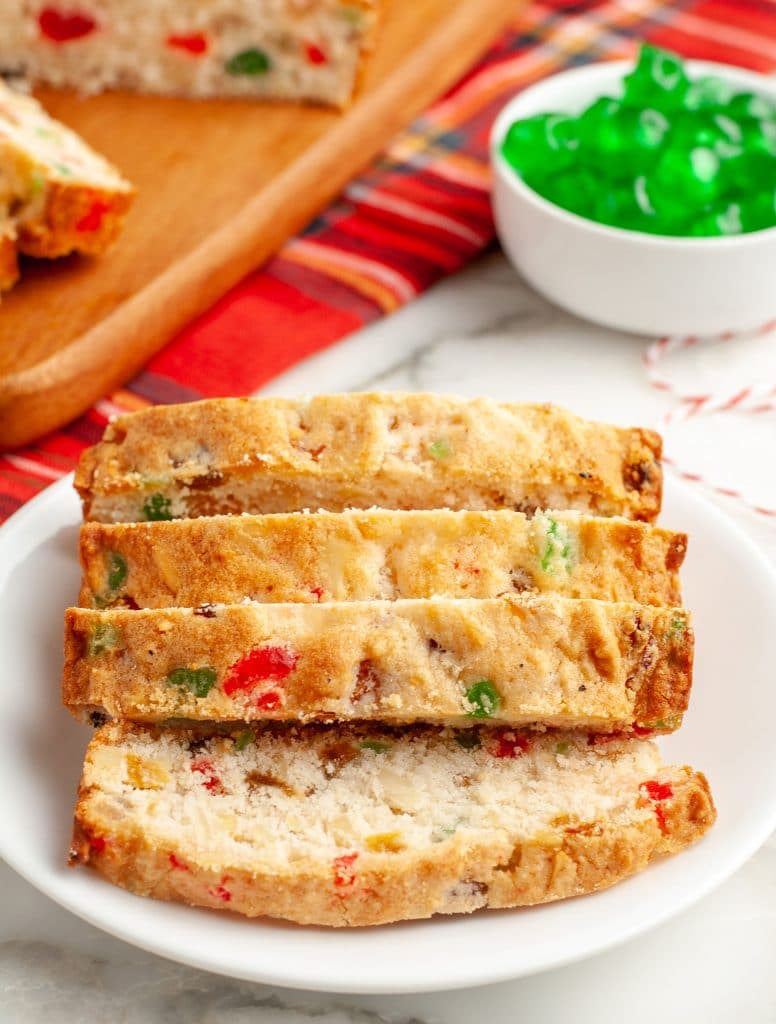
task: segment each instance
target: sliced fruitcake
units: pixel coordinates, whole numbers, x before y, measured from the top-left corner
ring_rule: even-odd
[[[677,727],[687,706],[692,677],[693,635],[686,609],[526,595],[495,599],[432,599],[345,603],[205,605],[193,610],[67,610],[63,701],[80,718],[95,711],[146,722],[185,719],[205,721],[373,719],[459,723],[483,718],[510,724],[540,724],[609,732],[622,729],[667,731]]]
[[[422,728],[268,727],[206,738],[194,732],[150,729],[116,723],[99,730],[88,749],[77,803],[71,863],[87,863],[114,883],[142,896],[326,926],[360,926],[478,910],[537,904],[603,889],[645,868],[655,858],[680,851],[704,835],[716,818],[706,778],[688,767],[664,767],[655,744],[644,740],[595,738],[582,733],[527,734],[509,729],[474,728],[467,731]]]
[[[113,166],[95,152],[74,132],[49,116],[34,98],[11,90],[0,81],[0,206],[7,209],[15,231],[17,251],[33,256],[52,258],[74,252],[101,254],[117,237],[132,201],[134,189]]]
[[[569,597],[674,605],[681,604],[678,570],[686,553],[687,535],[620,518],[596,518],[568,511],[538,513],[531,519],[513,511],[394,511],[376,510],[206,517],[164,522],[119,524],[85,523],[80,532],[80,554],[83,576],[80,604],[99,608],[120,605],[137,608],[194,607],[204,603],[238,603],[242,601],[305,603],[434,597],[492,597],[521,592],[552,593]]]
[[[108,522],[155,520],[239,512],[271,513],[323,508],[331,511],[378,506],[389,508],[513,509],[531,514],[539,508],[570,508],[595,514],[653,521],[660,510],[662,482],[660,437],[650,430],[623,428],[587,421],[551,405],[512,405],[419,393],[357,393],[315,397],[310,399],[217,399],[171,406],[159,406],[116,418],[107,428],[101,442],[83,454],[75,479],[87,519]]]

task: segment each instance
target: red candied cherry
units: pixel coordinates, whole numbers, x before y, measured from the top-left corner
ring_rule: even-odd
[[[495,744],[488,750],[495,758],[504,758],[513,759],[523,754],[530,748],[531,742],[529,738],[525,736],[510,730],[498,734],[495,740]]]
[[[327,55],[321,47],[314,43],[310,42],[305,44],[305,55],[308,63],[315,65],[320,65],[325,64],[329,61]]]
[[[83,233],[95,232],[99,231],[102,226],[104,216],[111,210],[110,204],[102,200],[95,200],[86,213],[76,224],[76,231]]]
[[[356,876],[354,865],[358,857],[358,852],[350,853],[333,859],[334,881],[335,886],[340,887],[350,887],[355,884]]]
[[[668,826],[664,808],[660,806],[660,802],[670,799],[674,795],[672,786],[668,783],[662,783],[657,780],[648,780],[640,785],[640,789],[645,792],[648,797],[652,802],[654,811],[661,833],[664,835],[668,834]]]
[[[169,862],[172,868],[188,872],[190,870],[188,866],[182,861],[178,859],[174,853],[169,853]]]
[[[654,728],[647,726],[640,725],[637,723],[633,723],[632,730],[635,735],[640,737],[651,736],[655,732]]]
[[[207,37],[204,33],[192,33],[190,34],[175,34],[169,35],[166,39],[166,45],[170,48],[179,50],[194,56],[201,56],[208,52],[209,45]]]
[[[281,697],[279,693],[273,690],[263,694],[257,699],[255,703],[257,708],[266,711],[275,711],[280,707],[281,701]]]
[[[223,902],[230,902],[232,898],[232,894],[223,884],[219,884],[208,889],[209,894],[214,897],[221,900]]]
[[[640,785],[640,789],[644,790],[652,801],[661,801],[669,799],[673,796],[673,787],[668,783],[662,783],[656,780],[648,780]]]
[[[101,836],[93,836],[89,838],[89,845],[91,852],[100,853],[105,850],[107,843],[106,839]]]
[[[323,588],[319,586],[310,588],[310,593],[316,597],[318,602],[321,602],[324,594]]]
[[[47,6],[40,11],[38,18],[38,23],[41,34],[52,41],[58,43],[63,43],[82,38],[91,34],[97,29],[97,21],[88,14],[75,10],[64,11],[52,6]]]
[[[268,680],[284,680],[295,668],[299,659],[299,655],[285,648],[277,646],[255,648],[231,666],[223,683],[223,690],[226,695],[230,696],[237,692],[253,689],[260,682]]]
[[[223,786],[220,779],[214,769],[213,763],[208,757],[199,757],[191,762],[191,771],[195,773],[199,773],[203,775],[203,786],[211,792],[219,794],[224,792]]]

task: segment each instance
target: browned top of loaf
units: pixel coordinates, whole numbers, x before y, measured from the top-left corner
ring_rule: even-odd
[[[549,404],[502,404],[486,399],[469,400],[429,394],[359,393],[316,397],[309,400],[279,399],[218,399],[166,407],[159,406],[118,418],[109,425],[101,442],[83,454],[75,479],[88,520],[95,495],[117,495],[136,490],[202,489],[258,475],[283,482],[307,480],[306,500],[309,508],[310,482],[382,484],[380,504],[390,507],[436,507],[424,501],[424,480],[453,507],[464,507],[475,491],[479,508],[508,507],[517,482],[524,481],[526,495],[535,487],[542,507],[568,507],[650,521],[659,513],[661,499],[660,438],[655,432],[637,428],[629,429],[587,421]],[[398,482],[404,487],[391,505],[391,490]],[[253,507],[252,512],[278,509]],[[337,510],[336,500],[324,506]]]

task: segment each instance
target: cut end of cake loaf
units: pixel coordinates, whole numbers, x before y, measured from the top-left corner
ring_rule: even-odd
[[[248,604],[160,610],[67,610],[63,701],[79,718],[96,710],[137,721],[366,720],[453,722],[460,724],[483,719],[512,724],[540,724],[605,732],[624,730],[659,732],[677,729],[688,702],[692,676],[693,636],[688,612],[681,609],[525,595],[498,599],[441,599],[315,604]]]
[[[615,739],[603,744],[581,733],[528,734],[502,729],[475,728],[463,732],[418,728],[268,727],[209,737],[196,732],[146,729],[113,723],[98,731],[88,748],[76,811],[71,863],[88,863],[114,883],[141,895],[241,913],[330,926],[361,926],[490,908],[524,906],[598,891],[646,867],[653,859],[682,849],[699,839],[714,823],[715,810],[705,777],[686,767],[663,767],[654,743]]]
[[[75,133],[49,116],[34,98],[15,92],[0,82],[0,202],[8,211],[18,252],[35,257],[54,258],[74,252],[94,255],[102,253],[118,237],[135,191],[109,163],[96,153]]]
[[[34,0],[4,16],[3,37],[0,41],[0,64],[20,69],[31,80],[92,93],[110,89],[129,89],[152,93],[196,97],[214,96],[301,100],[343,108],[353,97],[365,57],[373,46],[381,0],[210,0],[205,5],[197,0],[147,0],[134,15],[123,0],[79,0],[77,14],[69,6]]]
[[[589,422],[551,405],[507,405],[488,400],[415,393],[353,393],[297,401],[288,399],[222,399],[149,409],[116,419],[107,429],[102,442],[82,455],[74,483],[82,498],[85,519],[107,522],[158,520],[242,512],[272,513],[317,509],[333,511],[376,506],[392,509],[511,509],[532,515],[537,509],[568,508],[599,515],[652,521],[659,512],[662,491],[661,442],[657,433]]]
[[[263,603],[311,603],[440,597],[451,598],[490,598],[519,593],[556,594],[560,596],[676,606],[682,603],[678,572],[687,547],[687,535],[620,518],[596,518],[568,511],[537,513],[532,519],[513,511],[398,511],[374,509],[362,511],[202,517],[177,521],[121,524],[85,523],[80,532],[80,554],[84,580],[78,603],[88,607],[160,608],[239,603],[247,599]]]

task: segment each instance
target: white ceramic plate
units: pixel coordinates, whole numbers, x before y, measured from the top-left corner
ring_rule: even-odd
[[[712,833],[691,850],[605,892],[549,906],[351,931],[305,928],[150,901],[122,892],[88,871],[65,868],[74,797],[89,730],[74,723],[60,705],[62,611],[79,589],[76,551],[79,508],[68,478],[47,490],[0,529],[0,779],[0,855],[36,887],[85,920],[140,947],[193,966],[244,979],[294,987],[343,992],[407,992],[471,986],[533,973],[595,953],[648,929],[688,906],[741,866],[776,826],[776,751],[771,724],[776,718],[776,688],[773,684],[773,633],[776,626],[776,578],[753,544],[722,515],[690,491],[668,482],[663,523],[689,531],[691,540],[684,578],[686,601],[694,612],[698,645],[693,703],[682,730],[663,743],[667,757],[692,764],[708,773],[720,816]]]

